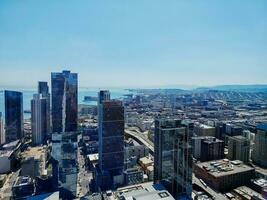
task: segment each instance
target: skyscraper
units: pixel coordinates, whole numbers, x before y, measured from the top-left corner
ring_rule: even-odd
[[[154,159],[154,183],[161,183],[175,198],[179,196],[186,195],[187,197],[191,197],[192,189],[192,147],[190,146],[191,142],[191,136],[189,133],[189,127],[182,124],[181,120],[177,119],[165,119],[161,118],[155,120],[155,135],[154,142],[155,148]]]
[[[21,92],[11,91],[5,91],[5,128],[6,142],[10,142],[15,140],[20,139],[23,137],[23,96]]]
[[[123,182],[124,155],[124,108],[121,101],[113,100],[107,100],[103,101],[99,100],[99,107],[98,120],[99,126],[98,130],[99,136],[99,169],[100,177],[109,177],[109,183],[101,181],[99,182],[106,184],[104,187],[103,184],[99,184],[100,189],[111,189],[112,187],[116,187],[122,184]],[[101,98],[101,95],[98,97]]]
[[[58,133],[62,132],[77,131],[77,109],[78,105],[77,102],[78,82],[77,73],[72,73],[69,71],[62,71],[62,73],[51,73],[52,91],[52,131]]]
[[[48,136],[48,124],[47,113],[48,105],[47,107],[48,101],[48,99],[47,98],[42,96],[42,94],[35,94],[34,93],[33,98],[31,101],[31,116],[32,124],[31,122],[32,132],[32,142],[34,145],[38,145],[43,144],[45,143]]]
[[[43,81],[39,81],[38,84],[38,94],[43,94],[41,95],[45,96],[49,94],[49,90],[48,83]]]
[[[51,111],[50,104],[51,100],[50,99],[50,95],[49,90],[48,83],[43,81],[39,81],[38,84],[38,94],[41,94],[42,96],[42,98],[46,98],[46,107],[47,105],[46,112],[46,117],[47,131],[47,135],[46,133],[47,138],[45,139],[51,139]]]
[[[52,136],[52,156],[57,162],[57,164],[53,166],[56,168],[55,173],[57,173],[52,175],[57,179],[59,191],[60,191],[60,197],[63,199],[75,199],[77,191],[77,176],[78,172],[77,165],[77,138],[78,132],[66,132],[62,133],[53,133]]]
[[[5,136],[4,127],[4,123],[2,117],[2,112],[0,112],[0,145],[5,143]]]
[[[257,125],[257,132],[255,135],[255,142],[253,151],[252,156],[252,160],[257,164],[264,167],[267,167],[267,124]]]
[[[246,138],[242,136],[234,136],[232,137],[228,137],[228,158],[231,160],[240,160],[244,162],[244,163],[248,163],[249,162],[250,152],[250,141]]]

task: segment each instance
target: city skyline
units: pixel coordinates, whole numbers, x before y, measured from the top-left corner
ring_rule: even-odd
[[[103,4],[97,1],[61,2],[36,2],[32,1],[22,2],[16,1],[0,3],[0,21],[1,25],[0,36],[0,65],[1,75],[0,86],[10,86],[33,87],[38,80],[49,80],[49,71],[59,71],[66,69],[77,72],[80,76],[80,87],[117,87],[121,88],[138,87],[164,87],[181,85],[190,86],[207,86],[231,84],[266,84],[267,63],[266,58],[267,52],[266,43],[267,25],[266,1],[253,2],[249,1],[221,2],[209,1],[202,2],[170,1],[163,4],[158,1],[145,1],[124,2],[119,0]],[[26,78],[30,73],[31,79]]]

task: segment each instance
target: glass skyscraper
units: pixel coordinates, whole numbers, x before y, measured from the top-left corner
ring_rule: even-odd
[[[52,95],[52,131],[58,133],[62,132],[77,131],[77,111],[78,107],[77,103],[78,87],[78,82],[77,73],[72,73],[69,71],[62,71],[62,73],[51,73]]]
[[[77,165],[77,138],[78,132],[67,132],[63,133],[53,133],[52,136],[52,157],[58,162],[57,169],[57,173],[59,173],[54,176],[58,178],[58,186],[60,193],[61,198],[64,199],[73,199],[76,197],[77,189],[77,176],[78,172]]]
[[[110,183],[102,187],[100,183],[99,187],[102,189],[111,189],[123,184],[123,179],[124,157],[124,108],[121,101],[113,100],[109,100],[109,95],[105,98],[99,101],[98,125],[99,141],[99,173],[102,174],[102,178],[106,179],[108,176],[109,181],[99,181],[105,184]],[[104,97],[100,95],[105,93],[99,93],[99,98]],[[106,92],[105,94],[110,94]]]
[[[154,183],[160,183],[175,197],[186,195],[189,199],[191,197],[192,189],[192,159],[191,136],[189,132],[189,127],[182,124],[181,120],[177,119],[160,119],[155,119],[155,128],[154,147],[155,151],[154,156]]]
[[[5,130],[6,142],[9,142],[20,139],[24,136],[23,132],[23,95],[21,92],[11,91],[7,91],[6,89],[5,94]]]

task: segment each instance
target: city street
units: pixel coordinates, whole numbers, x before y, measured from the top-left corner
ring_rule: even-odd
[[[87,170],[85,164],[85,160],[82,154],[81,147],[78,147],[78,153],[77,151],[78,164],[79,168],[77,182],[77,197],[82,197],[88,193],[89,191],[89,183],[92,178],[92,173]],[[80,140],[81,136],[80,134],[78,137],[78,141]]]

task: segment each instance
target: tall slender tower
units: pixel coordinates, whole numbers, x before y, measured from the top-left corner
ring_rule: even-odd
[[[52,131],[60,133],[61,132],[65,132],[76,131],[77,129],[78,113],[77,115],[78,107],[77,99],[78,95],[78,77],[77,73],[72,73],[69,71],[63,71],[60,73],[51,73],[52,91]]]
[[[121,101],[114,100],[110,100],[110,95],[108,91],[99,92],[99,99],[98,103],[99,108],[98,114],[98,118],[99,150],[99,173],[102,181],[99,181],[98,186],[103,190],[115,188],[123,184],[124,153],[124,108]],[[102,180],[105,176],[105,181]]]
[[[4,123],[2,117],[2,112],[0,112],[0,145],[5,143],[5,136],[4,127]]]
[[[6,143],[11,142],[15,140],[22,139],[23,135],[24,137],[23,130],[23,95],[21,92],[11,91],[7,91],[6,89],[5,94],[5,127]]]
[[[181,195],[185,195],[191,198],[192,188],[192,149],[190,145],[191,143],[191,136],[189,132],[189,127],[181,123],[181,120],[175,119],[165,119],[155,119],[155,137],[154,142],[155,146],[154,163],[154,182],[157,183],[159,182],[176,198]]]
[[[50,99],[50,95],[49,90],[48,83],[43,81],[39,81],[38,84],[38,94],[42,95],[42,98],[46,98],[46,107],[47,105],[46,112],[46,117],[47,123],[46,121],[47,128],[47,132],[46,136],[47,138],[45,139],[51,139],[51,109],[50,105],[51,100]]]
[[[31,117],[32,121],[31,125],[32,129],[32,142],[34,145],[38,145],[43,144],[45,143],[48,136],[48,125],[49,119],[47,119],[48,115],[47,117],[48,110],[47,112],[48,107],[47,105],[49,101],[48,100],[47,98],[42,96],[42,94],[35,94],[34,93],[33,98],[31,101]]]

